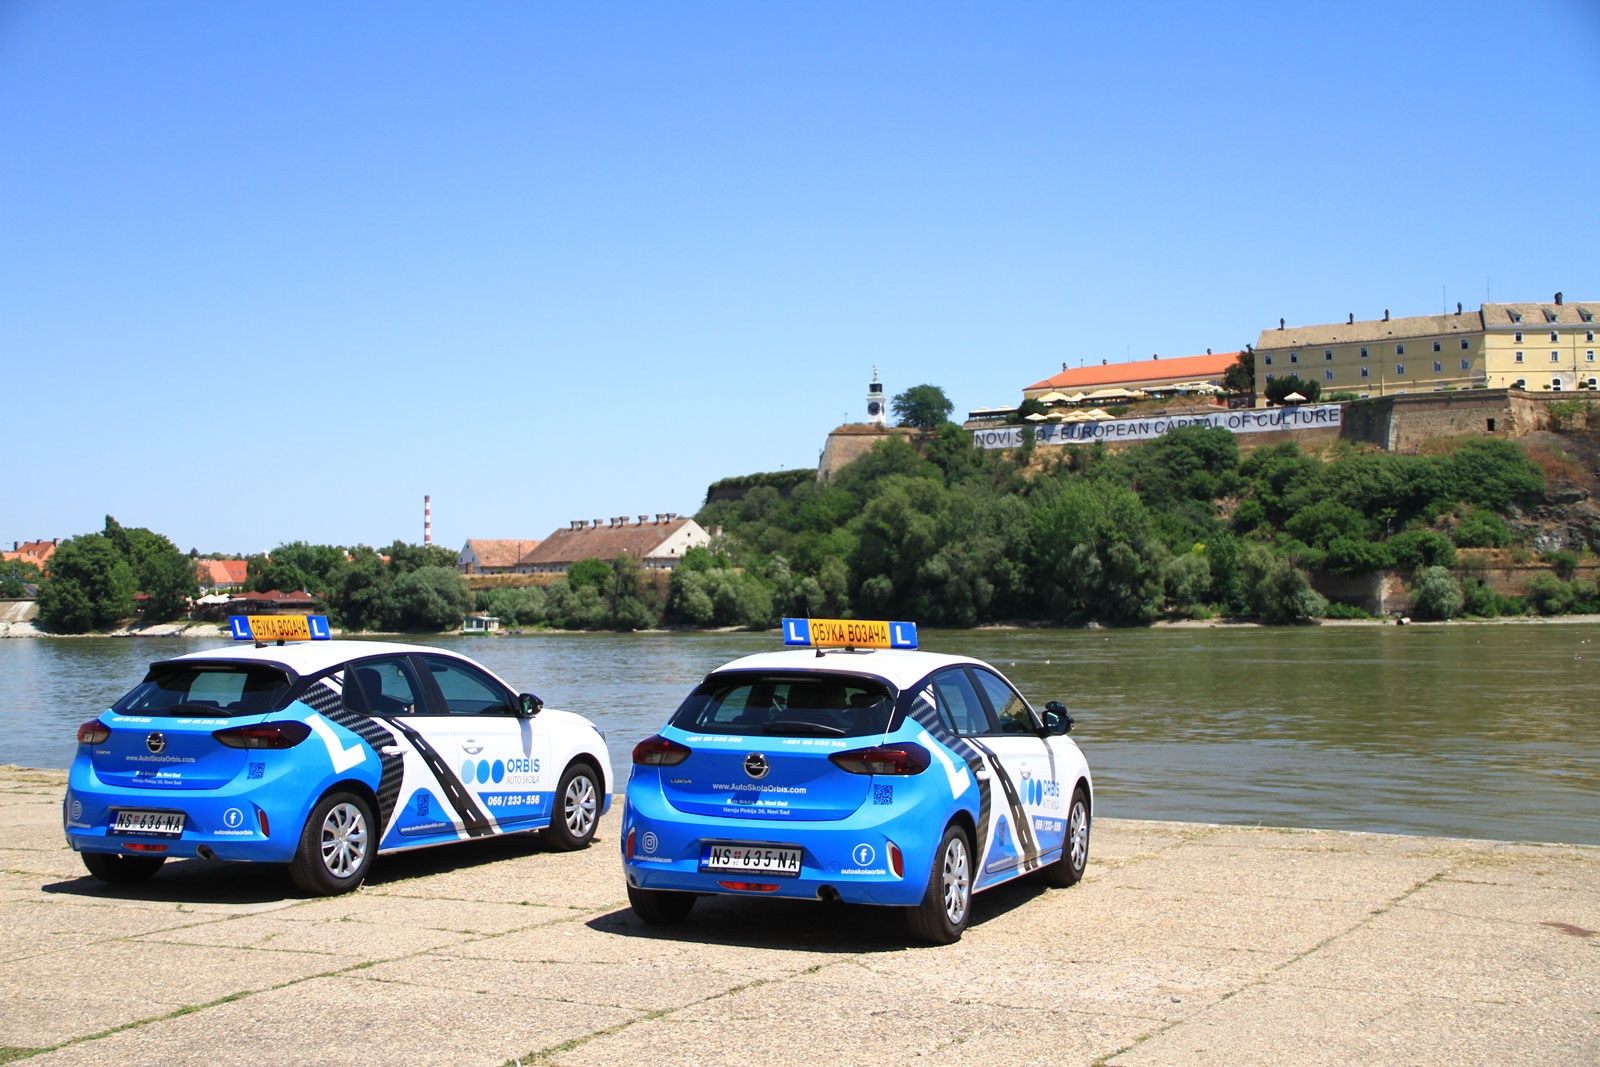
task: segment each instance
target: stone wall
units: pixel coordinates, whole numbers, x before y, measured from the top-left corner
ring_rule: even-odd
[[[919,435],[919,431],[905,427],[882,427],[870,424],[846,424],[838,427],[828,434],[818,466],[818,481],[828,481],[838,470],[869,452],[879,441],[896,436],[912,441]]]

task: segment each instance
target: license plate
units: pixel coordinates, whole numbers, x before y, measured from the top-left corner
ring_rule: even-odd
[[[181,835],[184,827],[185,816],[181,813],[128,810],[120,810],[116,814],[113,826],[113,832],[141,833],[171,836]]]
[[[700,870],[712,871],[756,872],[786,877],[798,876],[801,868],[801,848],[796,848],[749,844],[708,844],[701,847]]]

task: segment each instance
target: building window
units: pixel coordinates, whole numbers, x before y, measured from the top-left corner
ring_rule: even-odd
[[[1594,340],[1594,331],[1590,330],[1591,331],[1587,331],[1586,338],[1587,342],[1592,343]]]
[[[1368,349],[1365,347],[1360,347],[1360,358],[1364,359],[1368,357]]]
[[[1524,353],[1521,351],[1516,351],[1514,358],[1514,363],[1521,364],[1524,360]]]
[[[1441,342],[1435,341],[1432,345],[1432,350],[1435,352],[1441,352]]]
[[[1465,338],[1460,339],[1460,348],[1463,350],[1467,350],[1469,347],[1469,341]]]
[[[1360,378],[1368,378],[1370,369],[1367,365],[1360,368]]]
[[[1555,312],[1547,307],[1540,310],[1542,310],[1547,322],[1553,322],[1557,321],[1557,316]]]
[[[1404,355],[1405,353],[1404,344],[1397,344],[1395,348],[1396,355]]]
[[[1559,338],[1558,331],[1551,330],[1550,333],[1550,341],[1553,343],[1558,342]]]
[[[1514,334],[1514,343],[1523,343],[1523,333],[1519,331]]]
[[[1436,373],[1442,372],[1442,361],[1433,361],[1433,371]]]
[[[1265,354],[1264,357],[1264,364],[1267,366],[1272,366],[1273,358],[1271,354]]]
[[[1592,350],[1586,350],[1586,362],[1594,362],[1595,358],[1594,351]]]
[[[1333,358],[1333,354],[1332,350],[1325,350],[1324,355],[1325,361],[1331,361]]]
[[[1270,373],[1265,375],[1265,380],[1269,382],[1274,380],[1274,375]]]
[[[1331,369],[1327,369],[1324,373],[1325,380],[1331,382],[1334,378],[1334,373]]]
[[[1520,323],[1522,320],[1521,312],[1513,310],[1509,310],[1508,315],[1512,323]]]
[[[1554,391],[1559,391],[1563,389],[1562,379],[1558,378],[1552,378],[1550,388]]]
[[[1559,351],[1551,351],[1550,356],[1550,362],[1558,362],[1560,357],[1559,356]]]
[[[1297,364],[1298,360],[1298,353],[1290,353],[1290,360],[1291,364]]]
[[[1460,360],[1460,369],[1463,371],[1470,371],[1470,360],[1465,358]]]
[[[1405,375],[1405,363],[1396,363],[1396,375]]]
[[[1513,387],[1520,389],[1526,389],[1526,379],[1518,379],[1513,382]]]

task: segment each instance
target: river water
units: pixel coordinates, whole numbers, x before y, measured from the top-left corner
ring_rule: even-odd
[[[1600,624],[1569,624],[1008,631],[922,631],[923,649],[971,654],[997,665],[1035,703],[1061,698],[1078,720],[1074,733],[1096,775],[1096,815],[1600,844]],[[420,639],[476,657],[517,688],[538,693],[550,706],[582,712],[607,731],[616,768],[625,771],[631,746],[657,728],[704,673],[736,656],[779,647],[777,634],[544,634]],[[215,639],[83,639],[0,640],[0,762],[63,769],[74,756],[76,728],[138,682],[148,661],[226,643]]]

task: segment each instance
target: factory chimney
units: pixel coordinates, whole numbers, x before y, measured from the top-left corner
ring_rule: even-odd
[[[431,495],[424,494],[424,527],[423,542],[424,546],[431,545]]]

